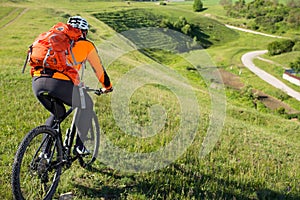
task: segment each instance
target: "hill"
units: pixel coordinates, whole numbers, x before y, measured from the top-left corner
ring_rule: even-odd
[[[170,3],[166,6],[160,6],[153,2],[129,2],[69,1],[53,2],[43,1],[1,2],[0,13],[0,60],[1,132],[0,165],[1,177],[0,196],[4,199],[11,199],[10,181],[11,167],[14,154],[23,136],[34,127],[43,123],[48,116],[47,112],[32,95],[30,75],[20,74],[27,48],[38,34],[45,31],[57,21],[65,21],[70,15],[83,15],[91,24],[89,37],[97,46],[115,86],[115,93],[95,99],[95,109],[100,121],[103,142],[111,142],[104,147],[117,147],[111,156],[109,149],[101,148],[102,156],[96,162],[92,171],[81,169],[77,163],[63,174],[56,196],[69,192],[73,193],[74,199],[284,199],[300,199],[300,172],[298,166],[300,159],[299,121],[292,121],[260,104],[254,109],[251,89],[255,89],[276,97],[276,93],[283,94],[265,83],[241,66],[240,58],[245,52],[265,48],[267,43],[276,39],[244,33],[239,33],[229,29],[217,20],[203,16],[212,11],[210,7],[203,13],[191,13],[191,2]],[[159,15],[173,23],[184,16],[188,24],[192,24],[199,28],[208,45],[205,50],[196,48],[181,52],[173,51],[174,42],[193,42],[188,36],[181,32],[174,37],[145,26],[149,20],[143,14],[159,19]],[[120,34],[124,29],[129,33],[142,34],[140,42],[152,40],[158,45],[163,44],[164,48],[146,48],[140,49],[125,37],[130,35]],[[125,104],[128,123],[120,124],[117,111],[123,109]],[[220,81],[220,75],[230,74],[227,80],[230,84],[223,86]],[[299,109],[299,103],[289,99],[284,101],[295,109]],[[130,32],[130,24],[135,27],[142,24],[138,32]],[[233,81],[247,87],[235,88],[229,86]],[[133,127],[139,130],[136,135],[125,131]],[[133,155],[151,155],[135,159]],[[130,94],[130,100],[121,95]],[[162,155],[154,154],[162,151]]]

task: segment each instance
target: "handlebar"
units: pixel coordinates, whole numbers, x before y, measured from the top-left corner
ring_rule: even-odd
[[[93,93],[99,96],[104,93],[101,89],[95,89],[87,87],[84,87],[84,89],[88,92],[95,92]]]
[[[86,87],[83,88],[88,92],[95,92],[93,93],[99,96],[102,94],[108,93],[113,91],[113,88],[109,89],[108,90],[104,88],[96,89],[91,88],[86,86]]]

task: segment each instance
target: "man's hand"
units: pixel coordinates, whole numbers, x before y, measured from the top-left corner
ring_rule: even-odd
[[[111,89],[101,88],[102,93],[105,93],[103,94],[108,93],[113,91],[113,87],[109,88]]]

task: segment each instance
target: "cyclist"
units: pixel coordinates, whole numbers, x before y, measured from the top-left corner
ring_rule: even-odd
[[[83,144],[84,139],[89,128],[89,123],[91,122],[93,110],[93,101],[86,91],[80,89],[80,86],[74,85],[70,78],[63,73],[49,69],[43,70],[41,67],[33,71],[32,86],[34,94],[44,107],[52,113],[46,121],[46,125],[53,126],[54,117],[50,99],[47,95],[43,95],[45,92],[61,100],[63,102],[58,105],[57,112],[60,117],[64,115],[66,111],[64,104],[78,108],[78,118],[76,121],[76,125],[78,133],[76,141],[76,146],[75,148],[78,154],[88,154],[89,152]],[[68,60],[78,71],[83,67],[86,61],[88,61],[92,67],[99,81],[102,85],[104,94],[105,93],[111,92],[113,89],[111,81],[102,64],[96,48],[94,44],[91,41],[87,40],[87,36],[89,28],[88,22],[80,16],[73,16],[68,19],[67,24],[71,25],[72,27],[80,29],[82,34],[79,40],[75,44],[72,49],[72,55],[69,55]],[[84,97],[85,106],[82,105],[82,99]],[[84,92],[82,96],[81,91]]]

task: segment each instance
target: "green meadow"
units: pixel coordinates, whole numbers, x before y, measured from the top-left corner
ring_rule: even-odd
[[[88,20],[91,25],[88,38],[97,46],[115,88],[113,93],[94,98],[95,108],[101,128],[101,141],[107,141],[118,150],[111,154],[111,145],[101,145],[101,157],[95,163],[92,169],[82,169],[77,162],[62,174],[60,183],[55,195],[55,199],[66,193],[72,193],[72,199],[84,200],[91,199],[187,199],[300,199],[300,126],[299,119],[290,117],[299,113],[300,102],[287,96],[281,91],[264,82],[242,65],[241,56],[247,52],[267,49],[267,45],[277,39],[229,29],[223,24],[230,22],[241,23],[228,18],[217,0],[203,0],[206,10],[197,14],[192,11],[192,1],[180,2],[169,2],[165,5],[160,5],[156,2],[102,1],[9,1],[1,0],[0,5],[0,105],[0,198],[5,199],[12,199],[10,180],[14,155],[24,135],[33,128],[44,123],[49,114],[33,96],[28,64],[25,74],[21,73],[28,47],[39,34],[46,31],[58,21],[66,22],[69,16],[80,15]],[[174,24],[182,16],[194,27],[195,35],[206,49],[192,48],[190,53],[177,51],[174,41],[163,35],[164,31],[151,31],[144,35],[143,28],[158,27],[163,18]],[[293,60],[300,56],[300,51],[273,57],[263,56],[279,64],[273,65],[256,59],[255,64],[280,79],[284,68]],[[139,155],[149,155],[162,149],[171,148],[169,144],[175,144],[168,157],[152,163],[146,158],[140,162],[130,155],[135,153]],[[251,92],[248,88],[262,92],[288,107],[293,112],[283,111],[281,107],[268,107]],[[128,37],[132,37],[130,30],[138,29],[142,30],[135,41],[141,45],[140,49],[134,48],[132,44],[119,35],[124,31],[128,31]],[[232,75],[223,81],[237,80],[243,87],[238,88],[218,82],[219,71],[223,70]],[[221,102],[222,94],[215,94],[214,85],[224,88],[225,102]],[[120,124],[115,111],[127,114],[127,119]],[[198,64],[185,58],[198,51],[205,52],[194,58]],[[186,37],[180,36],[184,39],[176,41],[185,46],[193,45],[193,38],[184,44]],[[201,158],[201,153],[206,143],[214,145]],[[180,130],[186,133],[186,137],[179,135],[181,140],[175,142]],[[193,107],[189,94],[194,98],[198,106]],[[282,80],[299,92],[299,87]],[[204,76],[210,72],[217,73],[214,77]],[[145,170],[133,167],[145,164]],[[70,119],[63,124],[63,130],[68,126]],[[188,110],[183,117],[182,110]],[[158,112],[159,116],[154,115],[153,111]],[[130,98],[124,97],[129,92]],[[130,127],[133,123],[137,129]],[[156,120],[163,123],[155,124]],[[127,152],[128,157],[122,155]],[[203,54],[205,60],[201,60]],[[216,123],[219,127],[213,127]],[[125,102],[119,100],[124,98]]]

